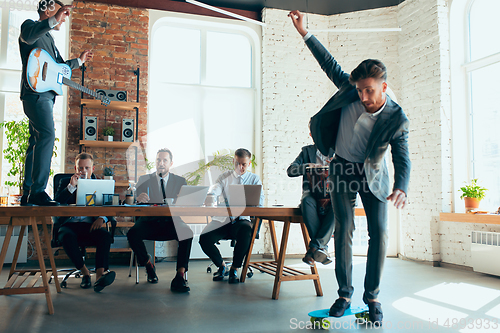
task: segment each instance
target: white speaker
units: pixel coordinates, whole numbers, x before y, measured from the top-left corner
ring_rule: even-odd
[[[95,141],[97,140],[98,132],[98,126],[97,117],[91,116],[85,116],[84,129],[84,140],[91,140]]]
[[[111,101],[127,101],[127,91],[114,90],[104,89],[100,89],[96,90],[97,95],[98,94],[107,97]]]
[[[134,140],[134,119],[122,119],[122,142],[133,142]]]

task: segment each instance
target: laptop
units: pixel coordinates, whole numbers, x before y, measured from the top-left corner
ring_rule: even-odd
[[[115,182],[114,180],[85,179],[79,179],[77,184],[76,205],[79,206],[86,206],[86,194],[92,194],[95,192],[96,197],[95,200],[95,206],[102,206],[103,202],[103,194],[114,194]]]
[[[229,185],[229,206],[240,206],[255,207],[259,206],[261,193],[262,189],[262,185]]]
[[[175,202],[174,206],[201,206],[204,204],[209,188],[208,186],[197,186],[183,185],[180,190],[179,194]]]

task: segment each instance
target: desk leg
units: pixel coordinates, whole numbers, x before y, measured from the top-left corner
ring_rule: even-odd
[[[277,266],[276,270],[275,281],[273,290],[272,299],[278,300],[282,276],[283,274],[283,270],[286,252],[287,243],[289,234],[290,226],[290,220],[284,222],[283,233],[282,235],[281,246],[279,250],[279,258],[277,262]]]
[[[42,249],[40,239],[38,234],[38,230],[36,221],[36,217],[30,217],[30,223],[32,227],[35,240],[35,244],[37,252],[41,275],[43,283],[43,287],[45,288],[46,301],[48,306],[49,314],[54,314],[54,310],[53,305],[51,298],[50,291],[48,284],[48,280],[44,262]]]
[[[314,281],[314,285],[316,290],[317,296],[323,296],[322,288],[320,283],[318,271],[315,262],[314,264],[311,268],[311,273],[317,276],[316,277],[313,281]],[[305,244],[306,250],[308,249],[310,238],[306,227],[304,223],[300,223]]]
[[[51,218],[48,217],[42,217],[42,224],[45,241],[46,246],[47,246],[49,258],[51,266],[52,275],[54,279],[57,292],[61,294],[61,289],[60,284],[58,278],[58,274],[57,269],[55,264],[54,255],[50,244],[51,241],[49,236],[47,224],[47,220]]]
[[[11,224],[9,224],[7,228],[7,231],[5,236],[4,241],[1,252],[0,253],[0,271],[3,267],[3,266],[6,256],[8,249],[9,244],[11,239],[11,237],[13,230],[13,225]]]
[[[22,244],[24,236],[25,231],[26,229],[26,225],[22,225],[20,229],[20,233],[18,239],[18,240],[13,258],[9,275],[9,278],[13,275],[16,269],[18,258]]]
[[[278,259],[278,249],[277,238],[275,229],[275,225],[273,220],[268,220],[269,224],[269,228],[271,236],[271,243],[272,241],[274,259],[277,263]]]
[[[257,233],[259,226],[262,222],[261,218],[257,217],[253,228],[251,240],[249,248],[246,256],[245,259],[243,267],[241,271],[240,280],[241,283],[245,282],[247,272],[250,261],[251,255],[253,248],[254,243]]]

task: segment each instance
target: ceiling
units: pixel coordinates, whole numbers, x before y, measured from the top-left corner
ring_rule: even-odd
[[[261,12],[262,8],[273,8],[287,10],[292,10],[297,9],[305,12],[326,15],[330,15],[369,9],[393,6],[401,3],[405,0],[196,0],[214,6],[252,11],[257,12]],[[184,0],[174,0],[177,1],[184,2]]]
[[[303,12],[325,15],[330,15],[392,6],[397,5],[405,0],[196,0],[206,4],[231,10],[246,16],[260,19],[260,15],[263,8],[273,8],[285,10],[292,10],[297,9]],[[184,2],[186,0],[93,0],[97,2],[133,7],[186,12],[191,12],[193,7],[200,8]],[[199,13],[206,16],[209,10],[203,9]]]

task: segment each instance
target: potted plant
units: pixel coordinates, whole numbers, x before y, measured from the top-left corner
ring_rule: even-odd
[[[103,130],[104,141],[113,141],[113,137],[115,133],[115,129],[111,126],[106,126],[108,127],[104,127]]]
[[[103,171],[103,173],[104,179],[108,179],[111,180],[113,179],[114,172],[114,168],[110,167],[105,167]]]
[[[5,160],[6,160],[11,164],[11,168],[6,175],[9,177],[14,177],[14,180],[7,180],[3,183],[8,186],[16,188],[17,190],[10,193],[11,198],[10,202],[14,204],[19,204],[22,194],[22,186],[24,182],[24,171],[26,155],[26,152],[29,145],[29,122],[27,118],[24,118],[19,121],[5,121],[0,123],[0,128],[4,128],[7,141],[7,147],[3,151]],[[54,144],[53,156],[57,156],[57,148]],[[53,175],[53,170],[51,170],[49,174]],[[55,142],[60,141],[56,137]]]
[[[466,184],[465,186],[461,187],[459,191],[463,192],[459,198],[464,199],[466,211],[470,211],[479,207],[479,202],[485,197],[485,193],[487,189],[478,185],[477,184],[477,179],[472,179],[470,184]]]

